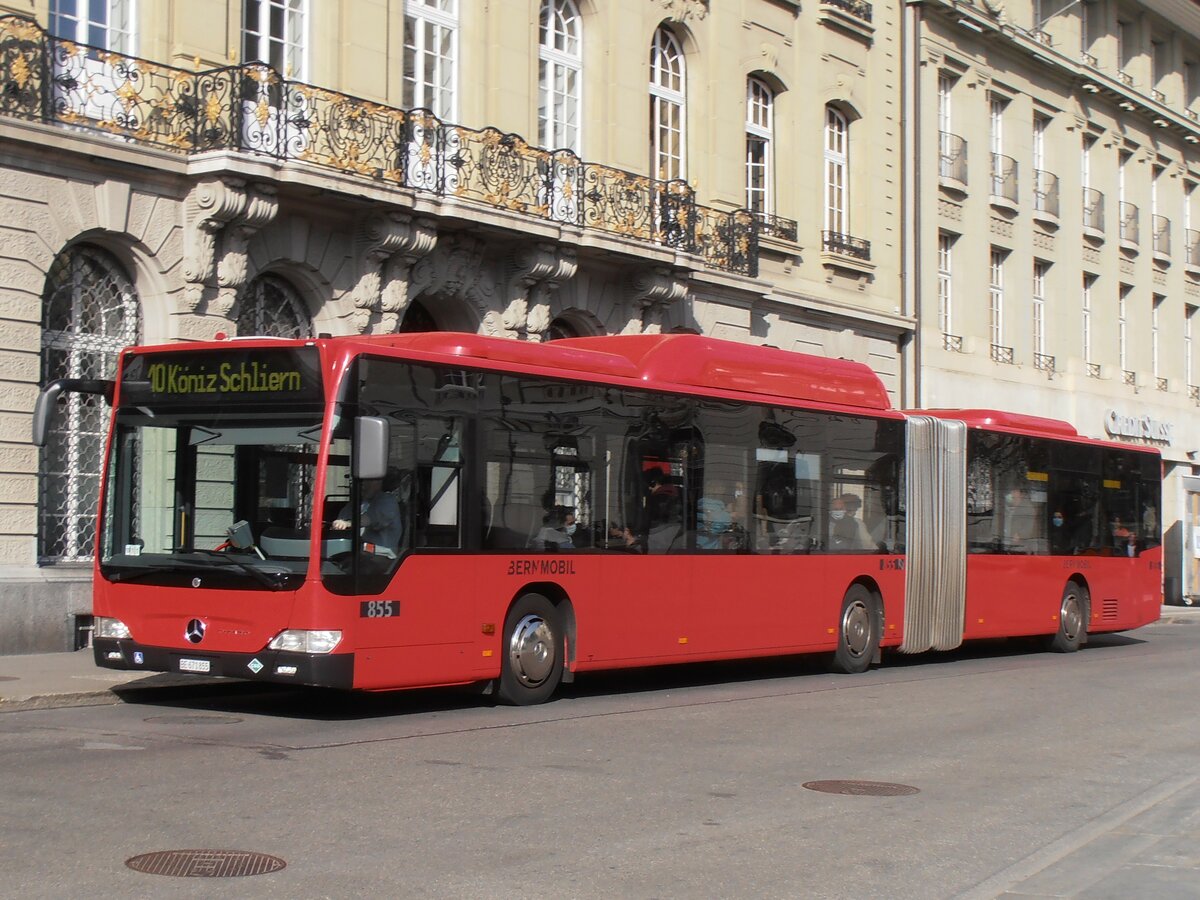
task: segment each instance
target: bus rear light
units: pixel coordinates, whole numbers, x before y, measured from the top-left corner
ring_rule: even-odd
[[[119,639],[128,639],[132,636],[127,625],[118,619],[105,617],[96,617],[94,621],[94,637],[98,638]]]
[[[340,642],[342,635],[341,630],[321,630],[317,631],[299,630],[284,630],[269,642],[268,649],[315,654],[327,654],[332,652]]]

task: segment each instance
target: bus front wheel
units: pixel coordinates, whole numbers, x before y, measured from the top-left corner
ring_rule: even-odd
[[[838,630],[838,646],[833,656],[831,667],[836,672],[847,674],[857,674],[867,671],[878,651],[881,637],[881,617],[877,600],[867,588],[861,585],[853,585],[848,591],[843,601]]]
[[[1077,651],[1084,641],[1090,606],[1090,597],[1088,591],[1082,584],[1073,581],[1066,584],[1060,604],[1058,632],[1050,639],[1048,646],[1051,651],[1064,653]]]
[[[506,616],[503,636],[501,672],[498,695],[503,702],[515,705],[530,705],[544,702],[551,697],[561,679],[564,661],[561,621],[557,608],[546,596],[531,593],[522,596],[513,605]]]

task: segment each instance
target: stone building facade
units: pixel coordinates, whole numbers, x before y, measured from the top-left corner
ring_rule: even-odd
[[[8,0],[0,4],[0,381],[0,654],[73,647],[90,611],[89,579],[105,420],[102,406],[75,397],[42,452],[30,443],[30,416],[40,383],[59,376],[109,376],[124,344],[211,339],[216,333],[300,335],[445,329],[540,341],[557,336],[683,330],[868,362],[900,403],[914,395],[914,310],[902,288],[900,5],[841,0],[802,4],[787,0],[511,0],[194,0],[157,3]]]
[[[1169,602],[1200,600],[1200,505],[1195,490],[1200,439],[1200,356],[1200,51],[1200,5],[1182,0],[1052,0],[991,3],[984,0],[925,0],[907,5],[905,35],[909,139],[914,150],[908,176],[914,202],[905,211],[907,226],[918,237],[906,262],[918,318],[916,404],[928,407],[994,407],[1069,421],[1084,436],[1160,447],[1164,458],[1165,591]]]

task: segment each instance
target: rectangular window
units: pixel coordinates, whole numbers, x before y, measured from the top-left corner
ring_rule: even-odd
[[[1035,353],[1044,355],[1046,351],[1045,316],[1046,276],[1049,270],[1050,264],[1043,261],[1035,261],[1033,269],[1032,295],[1033,333],[1033,347]]]
[[[136,54],[135,14],[136,0],[51,0],[49,12],[50,33],[59,38],[126,55]]]
[[[954,240],[954,236],[940,232],[938,239],[938,296],[939,306],[938,310],[939,324],[943,334],[953,334],[953,295],[952,272],[952,251]]]
[[[1081,310],[1082,342],[1082,353],[1085,363],[1092,363],[1092,292],[1096,279],[1095,275],[1084,273],[1082,280]]]
[[[1155,378],[1161,377],[1159,356],[1160,342],[1159,330],[1160,326],[1160,313],[1165,301],[1165,296],[1156,294],[1152,298],[1151,323],[1151,355],[1152,371]]]
[[[404,25],[403,104],[408,109],[427,108],[439,119],[452,120],[456,117],[456,71],[458,24],[457,0],[406,0]]]
[[[286,78],[300,80],[307,79],[307,0],[244,0],[243,13],[243,62],[259,62],[268,64]]]
[[[1007,252],[998,248],[993,247],[990,252],[989,279],[989,337],[994,349],[1004,347],[1004,264]]]
[[[772,159],[773,115],[773,96],[765,84],[757,79],[749,79],[747,87],[746,147],[746,169],[747,207],[757,213],[770,214],[773,210]]]
[[[1184,360],[1185,382],[1190,387],[1196,384],[1194,362],[1194,345],[1193,340],[1196,317],[1197,307],[1189,304],[1185,306],[1183,339],[1184,343]]]
[[[1128,298],[1132,291],[1132,287],[1128,285],[1120,285],[1118,300],[1118,353],[1119,365],[1124,372],[1129,372],[1129,368],[1127,351],[1128,347],[1128,330],[1127,307]]]

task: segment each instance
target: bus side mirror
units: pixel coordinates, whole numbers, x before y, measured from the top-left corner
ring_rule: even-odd
[[[382,479],[387,474],[389,445],[389,424],[387,418],[372,416],[360,416],[355,419],[354,438],[353,474],[356,479]]]
[[[36,401],[32,426],[32,439],[35,446],[41,447],[45,446],[46,438],[55,415],[57,399],[62,392],[103,395],[111,405],[114,394],[114,381],[98,379],[75,379],[65,378],[52,381],[43,388]]]

